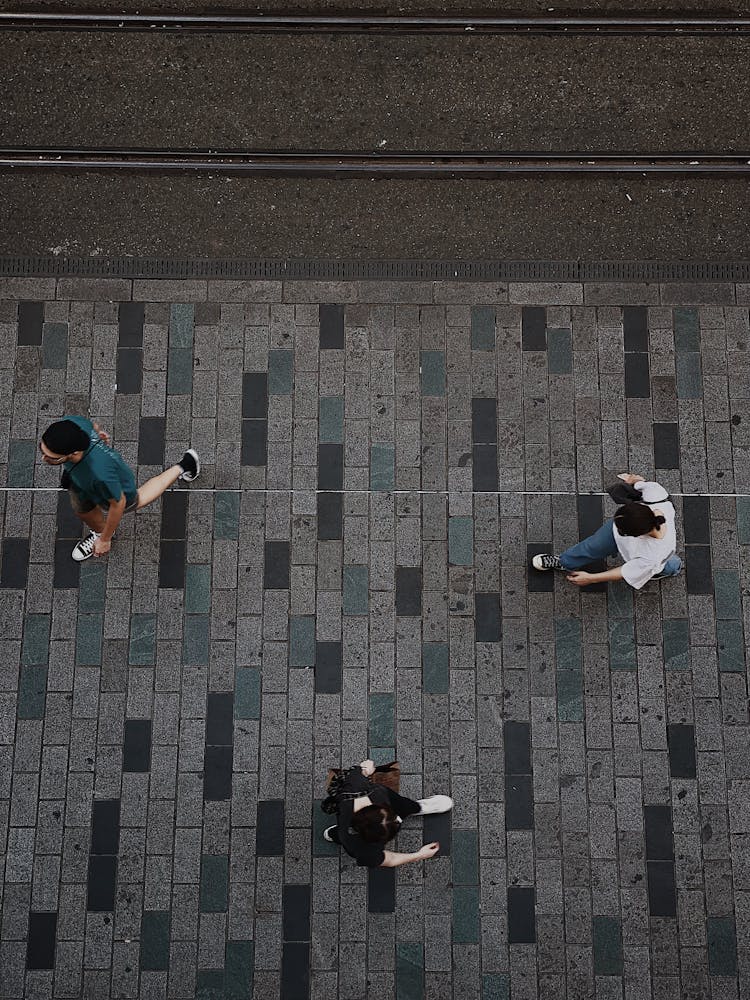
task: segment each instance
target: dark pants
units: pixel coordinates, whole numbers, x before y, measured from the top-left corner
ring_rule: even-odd
[[[389,801],[388,803],[395,813],[402,819],[420,812],[420,806],[418,802],[402,796],[388,788],[385,789]],[[335,826],[330,829],[330,836],[334,843],[340,844]]]

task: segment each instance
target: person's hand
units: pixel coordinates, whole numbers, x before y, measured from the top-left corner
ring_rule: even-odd
[[[423,846],[418,853],[421,860],[426,860],[433,857],[438,852],[440,847],[439,842],[432,842]]]
[[[93,556],[98,557],[105,555],[110,551],[111,545],[111,540],[104,540],[100,538],[97,538],[94,543],[93,550]]]
[[[639,475],[630,473],[622,473],[618,474],[617,478],[626,483],[630,485],[634,485],[635,483],[644,481],[643,477]]]
[[[566,579],[570,582],[577,586],[585,586],[593,582],[595,582],[592,575],[585,571],[574,571],[567,574]]]
[[[107,431],[99,429],[98,432],[99,439],[109,446],[111,441],[111,437]]]
[[[361,762],[360,767],[364,776],[369,776],[373,774],[376,768],[375,761],[368,759]]]

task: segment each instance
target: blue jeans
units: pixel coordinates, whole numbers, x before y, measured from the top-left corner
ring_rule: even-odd
[[[562,565],[567,570],[574,570],[582,568],[594,562],[606,559],[608,557],[617,555],[618,551],[613,532],[613,518],[606,522],[592,535],[564,551],[559,557]],[[682,561],[677,555],[671,555],[659,576],[672,576],[678,574],[682,568]]]

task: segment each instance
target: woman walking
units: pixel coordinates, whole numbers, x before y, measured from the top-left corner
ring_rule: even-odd
[[[649,581],[679,574],[683,563],[676,553],[675,510],[665,489],[657,483],[645,481],[643,477],[624,472],[617,477],[632,488],[634,498],[620,506],[614,516],[592,535],[558,555],[542,554],[533,557],[532,564],[536,570],[564,570],[567,574],[567,580],[577,586],[622,579],[637,591]],[[619,554],[624,561],[623,565],[597,573],[586,572],[581,567]]]
[[[341,845],[360,867],[396,867],[407,863],[425,860],[434,856],[440,848],[437,842],[426,844],[415,853],[403,853],[386,850],[384,845],[395,837],[402,821],[407,816],[446,812],[453,808],[453,801],[449,796],[438,795],[422,800],[411,800],[382,785],[375,784],[367,779],[377,770],[375,763],[368,759],[349,769],[335,794],[338,822],[324,831],[324,840]]]

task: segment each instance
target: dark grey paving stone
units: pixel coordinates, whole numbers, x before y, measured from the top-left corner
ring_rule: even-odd
[[[152,723],[150,719],[129,719],[125,721],[123,752],[123,771],[144,773],[150,771],[152,732]]]
[[[547,350],[546,331],[546,311],[545,307],[524,306],[522,310],[522,347],[524,351],[543,351]]]
[[[145,308],[143,302],[120,302],[118,306],[118,346],[122,348],[141,348],[143,344],[143,330],[145,318]]]
[[[54,968],[55,958],[57,920],[57,912],[36,912],[32,911],[29,915],[29,921],[26,958],[26,967],[30,970],[46,970]]]
[[[17,341],[18,345],[41,346],[42,340],[44,317],[44,302],[22,301],[17,304]]]

